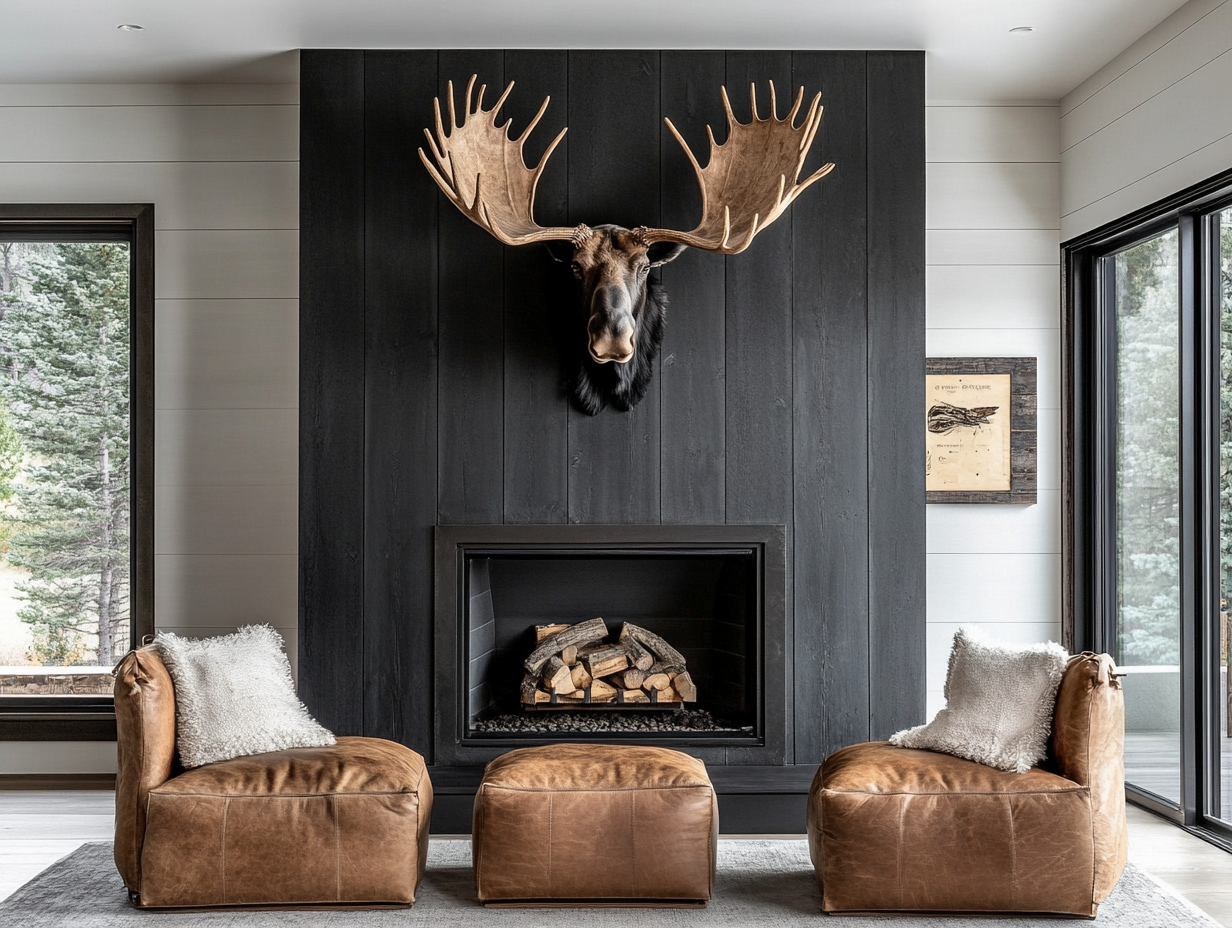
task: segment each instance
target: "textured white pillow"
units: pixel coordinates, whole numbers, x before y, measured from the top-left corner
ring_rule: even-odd
[[[154,640],[175,686],[178,749],[183,767],[191,768],[240,756],[290,748],[334,745],[335,736],[314,720],[295,694],[289,663],[279,633],[266,625],[244,627],[230,635],[196,640],[161,631]]]
[[[973,629],[963,628],[956,633],[950,655],[945,691],[947,704],[930,723],[901,731],[889,738],[891,743],[901,747],[927,749],[951,754],[1000,769],[1022,773],[1045,758],[1057,691],[1069,658],[1066,651],[1055,643],[1011,647],[998,645],[979,638]]]

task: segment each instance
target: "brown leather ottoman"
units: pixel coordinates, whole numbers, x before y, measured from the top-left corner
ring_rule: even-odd
[[[711,897],[719,819],[715,794],[702,761],[664,748],[568,744],[515,750],[489,763],[475,799],[473,831],[474,872],[480,902],[490,905],[704,905]]]

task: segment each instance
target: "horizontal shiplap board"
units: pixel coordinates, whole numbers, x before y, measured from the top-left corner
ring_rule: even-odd
[[[929,620],[933,622],[1002,624],[1007,623],[1057,625],[1060,621],[1061,556],[1053,553],[1012,554],[962,553],[958,554],[928,554],[927,559],[927,595]]]
[[[1052,163],[936,163],[927,165],[926,224],[927,229],[1059,229],[1060,164]]]
[[[926,273],[926,324],[929,329],[952,328],[1045,328],[1060,326],[1059,266],[1006,266],[986,265],[964,266],[928,266]]]
[[[271,300],[157,300],[155,311],[155,403],[159,409],[201,408],[296,408],[298,404],[298,350],[299,328],[298,299]]]
[[[298,549],[298,490],[296,486],[275,485],[271,486],[182,486],[158,487],[155,494],[155,554],[296,554]]]
[[[1132,108],[1114,123],[1071,147],[1065,154],[1062,194],[1062,214],[1069,214],[1232,134],[1232,55],[1232,50]]]
[[[1232,123],[1226,127],[1229,134],[1199,150],[1161,167],[1133,182],[1063,216],[1061,231],[1062,239],[1067,240],[1097,228],[1232,167]]]
[[[298,413],[296,409],[277,408],[273,409],[162,409],[156,411],[155,424],[156,486],[296,485],[298,478]]]
[[[952,357],[1035,357],[1037,361],[1037,404],[1039,409],[1060,409],[1060,328],[1018,329],[933,329],[926,329],[926,353],[929,358]]]
[[[954,265],[1060,265],[1060,233],[1058,229],[1005,230],[974,229],[929,229],[926,233],[926,262],[929,266]]]
[[[189,161],[298,161],[299,107],[294,105],[248,105],[244,106],[124,106],[0,107],[0,162]]]
[[[0,84],[0,106],[175,106],[299,104],[300,84],[244,84],[234,83],[212,84],[74,84]]]
[[[962,625],[976,625],[986,638],[995,643],[1011,645],[1024,645],[1052,641],[1059,642],[1060,627],[1058,622],[1042,623],[1002,623],[990,624],[970,623],[930,622],[926,628],[927,654],[926,687],[932,691],[940,690],[944,687],[954,635]]]
[[[299,226],[298,164],[290,161],[196,162],[155,162],[10,163],[0,167],[0,202],[21,203],[154,203],[156,229],[294,229]]]
[[[1056,162],[1060,160],[1060,110],[1058,105],[1043,107],[1003,107],[999,106],[965,107],[929,106],[925,109],[926,126],[926,161],[931,162]]]
[[[164,231],[156,234],[156,299],[289,299],[298,297],[298,232],[282,230],[229,230],[225,231]]]
[[[0,774],[78,774],[115,773],[117,768],[116,742],[112,741],[39,741],[35,742],[4,742],[4,748],[0,752]],[[110,840],[114,835],[114,829],[107,816],[93,816],[99,820],[98,840]]]
[[[1133,107],[1155,95],[1211,62],[1232,48],[1232,4],[1223,3],[1190,25],[1163,45],[1147,55],[1078,104],[1066,111],[1062,121],[1062,150],[1066,149],[1108,126]]]
[[[225,625],[264,623],[280,628],[295,628],[297,623],[298,558],[293,555],[155,555],[155,604],[158,627],[174,630]]]
[[[1060,553],[1060,492],[1056,490],[1038,490],[1035,505],[983,504],[931,504],[926,507],[927,538],[926,551],[930,554],[961,553],[1053,554]]]

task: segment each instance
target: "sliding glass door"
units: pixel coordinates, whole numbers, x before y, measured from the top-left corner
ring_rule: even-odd
[[[1126,776],[1132,782],[1180,808],[1180,649],[1181,615],[1179,546],[1180,536],[1180,306],[1178,282],[1178,230],[1174,228],[1101,259],[1104,274],[1110,277],[1111,320],[1115,328],[1115,603],[1111,641],[1115,660],[1122,673],[1126,705]]]
[[[1069,398],[1066,434],[1066,612],[1073,650],[1108,651],[1121,672],[1126,706],[1125,780],[1132,799],[1232,847],[1232,702],[1228,665],[1232,632],[1232,171],[1066,244],[1065,387]]]

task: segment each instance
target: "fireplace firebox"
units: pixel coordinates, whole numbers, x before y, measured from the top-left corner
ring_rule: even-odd
[[[762,756],[782,738],[784,587],[784,529],[780,526],[622,526],[600,525],[512,526],[438,526],[436,532],[436,754],[438,764],[482,763],[514,747],[565,741],[648,743],[698,750],[747,747]],[[602,617],[612,643],[618,643],[625,624],[660,637],[680,654],[696,692],[696,700],[660,709],[652,702],[618,700],[606,705],[555,706],[553,712],[525,704],[523,685],[530,679],[525,661],[537,645],[536,627],[571,625]]]

